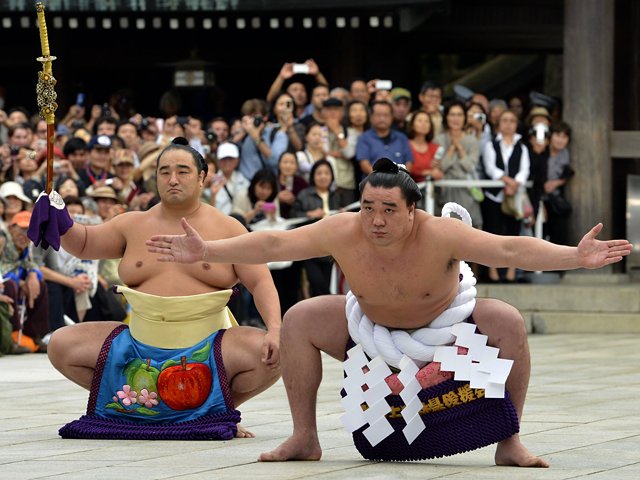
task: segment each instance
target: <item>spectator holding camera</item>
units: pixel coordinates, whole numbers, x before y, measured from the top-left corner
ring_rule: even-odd
[[[275,173],[277,166],[277,159],[272,161],[273,155],[272,146],[280,155],[288,146],[286,135],[278,135],[278,131],[272,136],[273,125],[267,125],[268,115],[268,108],[266,102],[260,99],[254,98],[245,101],[241,108],[242,120],[242,130],[237,137],[241,142],[241,153],[239,170],[245,178],[250,179],[261,169],[269,168]]]
[[[309,181],[309,173],[314,165],[318,160],[325,159],[326,153],[325,149],[327,133],[325,127],[318,123],[312,123],[307,130],[305,137],[305,148],[296,152],[300,175],[307,181]]]
[[[208,138],[209,142],[218,146],[225,142],[230,141],[230,130],[229,123],[222,117],[216,117],[209,121],[208,125],[207,132],[213,134],[213,138]]]
[[[324,120],[322,114],[323,103],[329,98],[329,86],[320,83],[313,88],[312,93],[310,106],[312,107],[309,112],[301,118],[298,123],[301,127],[302,131],[306,131],[311,123],[317,123],[324,124]]]
[[[277,196],[280,208],[280,215],[284,218],[290,218],[291,209],[299,193],[303,190],[308,187],[308,182],[298,174],[298,161],[296,155],[290,152],[286,151],[280,157],[278,165],[278,181],[280,190]]]
[[[467,116],[465,129],[465,133],[474,136],[479,141],[480,147],[480,152],[483,152],[485,145],[492,140],[491,129],[487,121],[487,114],[482,104],[473,101],[469,106],[467,112]]]
[[[71,105],[66,115],[59,124],[64,124],[72,130],[82,127],[86,126],[85,117],[85,107],[81,105],[75,104]]]
[[[542,143],[537,142],[535,131],[529,128],[525,142],[529,152],[530,162],[530,173],[529,178],[532,182],[532,186],[526,189],[533,207],[534,220],[539,213],[540,200],[544,197],[544,185],[547,180],[547,176],[549,153],[549,134],[545,135]]]
[[[116,135],[117,131],[118,123],[117,117],[111,116],[103,116],[98,118],[95,124],[96,135],[103,135],[112,136]]]
[[[157,140],[157,144],[162,148],[168,145],[173,138],[181,136],[181,137],[185,137],[185,131],[184,124],[186,123],[187,117],[179,117],[174,115],[167,118],[163,123],[162,128],[162,132]]]
[[[37,152],[22,148],[18,158],[19,174],[16,180],[22,184],[25,194],[35,201],[45,187],[47,163],[47,151],[46,148]],[[53,152],[53,171],[54,175],[53,179],[54,183],[61,177],[72,177],[76,178],[78,175],[72,164],[65,157],[63,152],[58,147],[54,147]]]
[[[268,91],[266,98],[268,102],[273,103],[280,92],[285,91],[285,82],[291,79],[296,75],[307,75],[313,77],[317,84],[328,85],[328,82],[313,59],[307,59],[304,63],[300,64],[288,62],[283,64],[279,73]],[[291,81],[286,90],[293,98],[295,103],[294,116],[298,118],[302,117],[307,101],[307,94],[303,82]]]
[[[232,212],[243,216],[247,225],[257,222],[266,218],[275,219],[278,215],[278,204],[277,200],[278,188],[278,181],[276,175],[270,168],[266,168],[257,171],[252,178],[247,192],[240,192],[234,199]]]
[[[218,146],[216,154],[218,161],[219,170],[211,178],[209,203],[225,214],[230,215],[232,212],[235,199],[247,193],[249,188],[250,182],[237,170],[240,160],[240,153],[238,147],[234,144],[230,142],[224,142]]]
[[[573,207],[565,197],[565,186],[574,174],[573,170],[570,165],[570,157],[568,146],[571,140],[571,127],[566,122],[560,121],[551,125],[550,130],[549,155],[547,167],[547,176],[544,186],[544,196],[547,219],[544,229],[545,238],[555,244],[565,244],[567,239],[567,219]]]
[[[294,101],[292,96],[287,93],[282,93],[277,96],[272,108],[272,112],[275,122],[273,127],[276,131],[276,134],[271,134],[274,145],[278,135],[284,138],[286,145],[283,150],[272,151],[272,160],[277,165],[277,161],[282,151],[289,149],[293,151],[297,151],[303,147],[301,137],[294,126],[295,118],[293,113],[294,109]]]

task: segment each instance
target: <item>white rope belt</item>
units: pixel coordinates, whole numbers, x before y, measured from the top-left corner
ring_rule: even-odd
[[[349,333],[356,346],[347,351],[348,359],[342,364],[346,374],[342,383],[347,395],[341,401],[346,412],[341,418],[344,427],[351,433],[365,425],[370,425],[362,432],[373,447],[395,431],[386,418],[391,409],[385,398],[392,392],[384,379],[391,374],[390,366],[401,369],[398,378],[404,387],[400,394],[405,403],[401,414],[406,423],[403,433],[408,443],[412,443],[426,427],[419,414],[423,404],[416,395],[422,388],[415,376],[420,367],[431,361],[441,362],[440,370],[454,372],[454,380],[469,381],[471,388],[483,388],[487,398],[503,398],[506,380],[514,361],[498,358],[498,349],[486,345],[488,336],[474,333],[477,326],[463,322],[472,314],[476,301],[476,279],[466,262],[460,262],[461,278],[457,296],[445,311],[426,327],[410,332],[399,330],[389,331],[386,327],[375,324],[363,313],[354,295],[348,291],[346,298],[346,312]],[[443,207],[442,216],[449,216],[453,212],[460,216],[463,222],[471,225],[471,218],[464,208],[454,203],[448,203]],[[468,348],[467,355],[458,355],[458,346]],[[368,408],[363,412],[362,403],[367,403]],[[365,352],[372,360],[368,361]],[[365,384],[368,390],[361,389]]]

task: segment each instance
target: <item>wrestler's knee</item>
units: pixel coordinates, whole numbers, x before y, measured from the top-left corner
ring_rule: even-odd
[[[287,338],[292,336],[297,337],[306,330],[304,326],[305,322],[304,319],[309,318],[312,314],[311,310],[304,300],[291,307],[284,315],[281,330],[281,338]]]
[[[524,342],[527,337],[527,330],[522,315],[519,310],[512,305],[504,302],[500,302],[499,309],[499,318],[500,326],[499,331],[501,336],[505,339],[511,342]]]
[[[499,343],[503,340],[507,340],[510,342],[521,341],[525,341],[527,334],[524,319],[518,309],[507,303],[496,299],[479,299],[474,314],[474,318],[480,330],[491,337],[494,343]]]
[[[67,363],[67,360],[74,346],[74,342],[70,338],[74,333],[70,330],[72,326],[65,326],[53,332],[49,340],[47,350],[48,358],[54,367],[59,370]]]
[[[236,371],[244,371],[249,370],[261,363],[263,345],[265,333],[263,330],[252,327],[235,327],[225,331],[222,343],[222,352],[225,366],[230,367]]]

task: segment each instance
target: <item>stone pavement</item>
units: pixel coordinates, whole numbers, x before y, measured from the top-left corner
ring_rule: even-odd
[[[640,479],[640,335],[618,335],[560,334],[531,336],[532,378],[521,431],[523,440],[532,452],[541,455],[552,464],[549,470],[535,470],[493,466],[493,446],[448,458],[416,463],[375,463],[362,460],[352,444],[350,437],[341,427],[338,388],[342,378],[339,363],[325,357],[325,377],[318,396],[318,422],[324,454],[322,461],[263,464],[255,462],[259,453],[274,448],[291,433],[291,422],[283,385],[279,382],[267,392],[243,406],[243,424],[256,433],[257,438],[220,442],[80,441],[59,439],[57,429],[64,423],[80,416],[86,407],[87,393],[67,381],[52,368],[44,355],[9,356],[0,358],[0,479],[58,478],[63,479],[103,479],[126,478],[144,480],[163,478],[197,479],[242,478],[279,479],[309,478],[338,479],[350,477],[364,478],[479,479]]]

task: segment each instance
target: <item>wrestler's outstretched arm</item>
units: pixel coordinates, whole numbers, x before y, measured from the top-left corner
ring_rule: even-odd
[[[601,241],[596,238],[604,226],[600,222],[583,236],[579,244],[575,247],[554,244],[537,238],[521,236],[517,237],[493,235],[470,227],[455,219],[442,219],[443,223],[442,235],[446,235],[452,250],[452,258],[474,262],[493,267],[514,267],[532,271],[570,270],[579,268],[596,269],[620,261],[631,252],[633,247],[627,239]]]
[[[345,215],[356,215],[349,213],[342,213],[319,221],[310,225],[286,231],[270,231],[252,232],[226,239],[211,241],[204,241],[195,229],[183,218],[181,222],[185,235],[155,235],[145,242],[149,252],[161,254],[157,261],[166,262],[193,263],[200,261],[241,264],[258,264],[276,261],[300,260],[331,255],[328,247],[333,232],[339,232]]]

